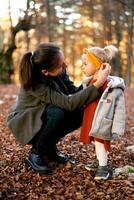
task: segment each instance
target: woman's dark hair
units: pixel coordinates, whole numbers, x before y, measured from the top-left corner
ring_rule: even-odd
[[[60,67],[61,63],[61,55],[60,48],[56,45],[52,43],[43,43],[45,44],[40,44],[33,53],[31,52],[26,53],[22,58],[19,69],[19,76],[20,82],[23,88],[27,90],[32,89],[36,86],[36,84],[40,82],[42,75],[41,70],[46,69],[49,71],[52,71],[57,68]]]

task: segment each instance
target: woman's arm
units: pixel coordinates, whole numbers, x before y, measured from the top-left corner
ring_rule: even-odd
[[[53,104],[60,107],[65,109],[71,111],[82,105],[87,104],[98,98],[99,98],[100,95],[96,87],[94,86],[90,86],[74,94],[68,96],[62,93],[58,92],[55,90],[46,85],[41,85],[39,88],[34,91],[29,91],[29,94],[38,98],[43,102],[46,104]]]
[[[88,104],[99,97],[100,95],[97,89],[98,88],[104,83],[108,76],[110,71],[109,68],[110,68],[108,64],[103,70],[102,67],[99,71],[98,78],[94,85],[88,87],[74,94],[70,95],[69,96],[57,91],[49,86],[50,85],[44,84],[40,85],[35,91],[29,91],[29,93],[39,99],[46,104],[53,104],[60,107],[71,111],[75,109],[80,106],[85,105],[83,104]]]

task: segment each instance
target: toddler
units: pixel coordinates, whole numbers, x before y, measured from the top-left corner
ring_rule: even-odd
[[[111,177],[111,171],[108,167],[108,154],[111,150],[110,142],[112,139],[116,139],[120,136],[124,134],[125,124],[125,108],[124,91],[125,87],[123,79],[115,76],[109,76],[103,85],[99,90],[101,97],[91,103],[85,107],[84,112],[82,127],[80,135],[80,141],[86,144],[88,144],[93,141],[95,145],[95,151],[97,160],[91,164],[86,165],[85,168],[90,171],[93,170],[97,170],[95,175],[95,179],[101,179],[106,180]],[[88,49],[84,49],[82,57],[82,61],[83,63],[82,67],[82,71],[87,77],[83,82],[83,86],[84,88],[88,86],[93,84],[96,80],[101,66],[105,67],[105,62],[109,63],[111,59],[115,56],[118,50],[114,45],[109,45],[103,48],[97,47],[93,47]]]

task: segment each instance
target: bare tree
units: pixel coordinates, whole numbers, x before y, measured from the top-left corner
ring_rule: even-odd
[[[16,49],[15,38],[17,33],[22,30],[25,31],[27,31],[34,27],[31,23],[32,17],[27,14],[28,10],[25,13],[24,17],[19,19],[18,23],[14,26],[12,25],[12,21],[10,5],[10,0],[9,1],[9,10],[10,28],[10,35],[8,39],[8,41],[6,47],[4,45],[0,52],[0,82],[10,83],[11,81],[11,76],[13,73],[14,72],[13,65],[12,55],[15,49]],[[29,8],[30,0],[27,0],[27,9]]]
[[[133,30],[134,18],[133,20],[134,16],[134,11],[132,10],[132,11],[127,8],[129,8],[129,4],[127,7],[127,1],[125,0],[124,13],[124,15],[125,21],[127,25],[128,37],[128,42],[126,50],[127,56],[126,74],[126,85],[129,86],[131,82],[131,66],[132,52],[133,36]],[[133,6],[132,8],[134,7],[134,2],[132,1]]]

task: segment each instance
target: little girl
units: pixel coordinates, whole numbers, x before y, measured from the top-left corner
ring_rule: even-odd
[[[80,137],[80,141],[86,144],[88,144],[94,141],[97,160],[91,164],[86,165],[85,168],[90,171],[98,169],[95,175],[95,179],[101,179],[106,180],[111,177],[111,172],[107,165],[108,159],[108,153],[111,149],[110,145],[110,141],[124,134],[125,124],[125,112],[124,89],[125,87],[123,79],[113,76],[109,76],[103,85],[99,90],[101,97],[91,103],[85,107],[83,120],[81,132]],[[83,82],[83,88],[93,84],[97,78],[98,74],[98,70],[103,63],[108,62],[115,56],[118,51],[115,46],[110,45],[103,48],[97,47],[93,47],[88,49],[84,49],[82,59],[83,64],[82,69],[83,73],[88,77]],[[105,63],[104,66],[105,68]]]

